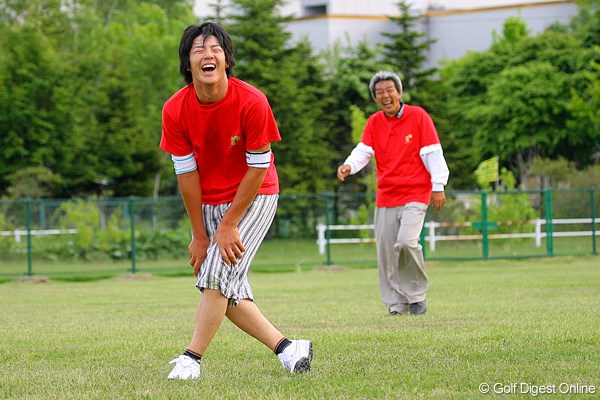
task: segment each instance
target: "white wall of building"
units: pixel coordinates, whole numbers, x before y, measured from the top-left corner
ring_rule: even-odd
[[[425,67],[438,66],[442,60],[460,58],[469,51],[482,51],[489,48],[493,39],[493,32],[501,33],[504,21],[511,16],[518,17],[525,21],[531,34],[538,34],[554,23],[568,23],[578,10],[574,0],[413,0],[410,4],[415,15],[420,14],[425,17],[421,25],[428,38],[436,40],[430,47]],[[386,32],[397,32],[397,26],[387,18],[392,15],[398,15],[397,0],[288,0],[281,10],[281,15],[292,15],[296,18],[287,27],[294,41],[307,37],[316,51],[327,49],[337,42],[347,45],[355,45],[364,40],[373,45],[388,40],[381,33]],[[196,14],[201,16],[210,14],[209,4],[214,0],[197,0],[195,10]]]
[[[388,40],[381,34],[386,30],[392,29],[395,25],[391,22],[383,18],[375,19],[337,16],[333,17],[314,19],[302,19],[291,22],[288,27],[288,31],[292,34],[292,40],[298,40],[302,38],[308,38],[316,52],[324,50],[330,47],[337,42],[346,45],[355,45],[364,40],[371,44],[379,43],[383,41]]]
[[[493,40],[493,33],[502,34],[504,21],[510,17],[518,17],[525,21],[528,29],[532,35],[539,34],[552,24],[557,23],[567,24],[578,11],[577,6],[573,3],[560,3],[521,7],[510,7],[488,10],[481,10],[454,12],[430,12],[428,20],[429,24],[428,31],[429,38],[437,40],[429,48],[427,66],[437,66],[441,60],[459,58],[469,51],[483,51],[489,48]]]

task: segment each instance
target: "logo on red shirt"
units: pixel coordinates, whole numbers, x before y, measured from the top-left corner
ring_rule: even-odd
[[[241,138],[238,136],[232,136],[230,139],[230,147],[232,147],[236,146],[238,140],[239,141]]]

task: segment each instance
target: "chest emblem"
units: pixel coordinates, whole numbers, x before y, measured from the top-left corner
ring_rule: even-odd
[[[241,139],[239,136],[232,136],[230,139],[230,147],[232,147],[236,146],[237,142]]]
[[[413,135],[411,134],[409,134],[405,136],[405,141],[406,143],[410,143],[413,137]]]

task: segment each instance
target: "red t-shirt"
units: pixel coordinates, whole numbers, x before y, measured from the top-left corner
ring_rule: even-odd
[[[269,143],[281,140],[276,122],[266,96],[256,88],[236,78],[229,78],[227,95],[215,104],[200,104],[197,99],[193,84],[186,86],[173,95],[164,105],[162,116],[162,137],[160,143],[160,148],[176,156],[183,156],[193,152],[198,165],[202,194],[202,203],[214,205],[233,201],[241,181],[247,171],[246,150],[255,150]],[[279,192],[279,182],[272,154],[270,165],[258,194],[275,194]]]
[[[420,202],[429,205],[432,189],[431,176],[425,167],[420,156],[420,149],[426,146],[440,143],[435,127],[431,118],[425,110],[416,106],[404,105],[403,115],[399,118],[387,118],[382,110],[372,114],[368,120],[361,140],[364,144],[373,148],[376,161],[377,175],[377,194],[376,203],[377,207],[392,207],[403,206],[410,202]]]

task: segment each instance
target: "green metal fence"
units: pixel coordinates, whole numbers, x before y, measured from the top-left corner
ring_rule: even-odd
[[[108,274],[159,271],[167,273],[190,272],[187,257],[190,227],[181,198],[133,198],[70,200],[36,200],[0,201],[0,276]],[[440,212],[428,211],[421,239],[427,260],[452,260],[539,257],[563,255],[598,255],[597,211],[600,207],[600,200],[596,189],[491,192],[447,191],[447,204]],[[276,220],[252,265],[256,271],[267,270],[271,271],[331,265],[375,265],[376,255],[372,227],[374,199],[363,194],[339,193],[324,193],[311,195],[281,195]]]

